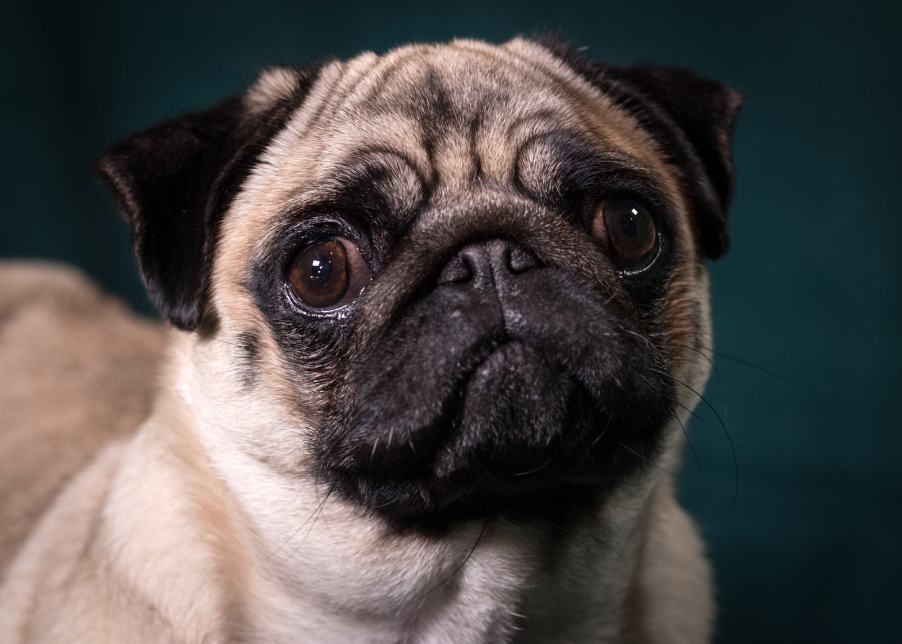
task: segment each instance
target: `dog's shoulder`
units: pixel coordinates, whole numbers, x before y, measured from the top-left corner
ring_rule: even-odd
[[[149,413],[165,337],[161,325],[137,317],[115,300],[103,294],[88,278],[72,269],[48,263],[28,262],[1,262],[0,267],[0,417],[0,578],[37,520],[65,484],[78,471],[109,441],[130,433]]]

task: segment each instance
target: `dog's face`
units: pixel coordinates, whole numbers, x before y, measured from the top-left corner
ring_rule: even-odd
[[[133,227],[136,251],[151,295],[164,315],[179,328],[196,332],[192,350],[206,387],[248,411],[246,419],[231,417],[221,436],[279,470],[325,483],[342,497],[402,523],[512,512],[541,513],[574,502],[597,502],[636,472],[652,468],[674,434],[674,422],[707,377],[708,322],[705,259],[726,251],[726,215],[732,179],[729,139],[739,100],[731,91],[678,69],[599,67],[553,44],[516,40],[499,47],[468,41],[406,48],[315,68],[269,70],[240,98],[138,135],[114,148],[101,163]]]

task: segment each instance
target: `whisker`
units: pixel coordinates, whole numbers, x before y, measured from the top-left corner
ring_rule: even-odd
[[[489,521],[487,519],[483,524],[477,537],[463,561],[444,579],[425,593],[425,596],[427,596],[454,578],[463,568],[470,559],[479,545],[486,531]]]
[[[678,415],[673,416],[680,427],[689,447],[701,479],[704,480],[704,475],[698,455],[684,424],[680,419]]]
[[[612,420],[612,416],[608,415],[607,421],[603,430],[599,434],[593,441],[591,445],[593,447],[602,439],[610,427]]]
[[[729,352],[721,351],[717,350],[710,346],[700,345],[702,350],[706,351],[717,358],[721,358],[751,369],[775,379],[824,404],[836,410],[844,411],[829,399],[775,370]],[[682,345],[672,345],[677,347],[692,349],[698,351],[700,355],[705,355],[700,351],[691,347],[686,347]]]
[[[301,547],[309,536],[320,516],[322,515],[325,504],[333,492],[333,488],[330,488],[311,516],[305,523],[311,522],[304,536],[298,544],[289,555],[287,559],[291,560]],[[300,528],[294,532],[294,536],[299,532]],[[312,522],[309,521],[312,517]]]
[[[641,459],[643,466],[647,466],[647,462],[644,454],[638,451],[619,440],[618,444],[628,453],[636,457]],[[654,462],[650,464],[655,468],[672,476],[676,476],[676,473]]]
[[[681,385],[696,396],[716,417],[727,439],[730,448],[734,469],[734,504],[738,499],[738,460],[736,454],[735,445],[731,435],[723,419],[716,409],[707,398],[686,383],[666,372],[655,369],[650,367],[650,370],[670,379],[675,383]]]
[[[847,411],[839,406],[833,401],[797,382],[772,369],[758,364],[730,353],[715,351],[711,351],[716,357],[722,358],[769,376],[791,387],[831,409],[845,413]]]
[[[675,347],[692,351],[703,358],[711,367],[712,371],[715,375],[721,395],[723,399],[723,416],[727,418],[727,394],[725,384],[720,372],[714,360],[707,354],[700,349],[692,346],[679,344],[671,344]],[[710,349],[705,348],[710,353],[714,354]]]
[[[325,496],[322,501],[320,501],[305,521],[298,525],[298,526],[287,539],[274,550],[270,552],[270,558],[274,557],[280,551],[292,541],[297,535],[314,517],[324,504],[331,493],[331,489]]]
[[[369,466],[369,471],[372,472],[373,463],[375,459],[375,457],[379,443],[379,437],[377,436],[374,441],[372,450],[371,451]]]
[[[551,460],[551,457],[549,457],[539,466],[526,471],[522,472],[513,473],[512,476],[517,476],[517,477],[530,475],[540,471],[550,464]]]

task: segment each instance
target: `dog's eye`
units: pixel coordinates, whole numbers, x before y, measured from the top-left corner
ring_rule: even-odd
[[[603,201],[592,223],[592,233],[602,244],[618,265],[624,268],[631,268],[647,257],[655,248],[657,237],[657,229],[653,218],[643,206],[632,199],[621,197],[612,197]]]
[[[341,307],[353,301],[371,279],[371,273],[357,246],[345,238],[335,237],[315,242],[300,251],[293,261],[289,277],[290,285],[295,295],[307,306],[317,309],[333,309]]]

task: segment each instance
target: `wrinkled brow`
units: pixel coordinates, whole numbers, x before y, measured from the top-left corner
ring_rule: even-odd
[[[371,147],[363,146],[352,151],[318,190],[325,201],[343,204],[365,211],[374,203],[378,203],[391,212],[401,215],[408,215],[419,208],[428,197],[430,191],[427,179],[417,170],[415,165],[403,152],[383,147]]]
[[[514,180],[517,188],[536,201],[565,212],[577,207],[578,202],[590,201],[614,193],[626,193],[642,199],[651,206],[671,211],[672,207],[661,180],[651,171],[621,152],[603,149],[580,135],[567,130],[557,129],[538,133],[526,139],[519,147],[515,157]]]
[[[291,226],[317,215],[331,214],[339,216],[362,228],[375,230],[396,228],[419,211],[428,200],[431,190],[430,185],[403,152],[379,146],[363,146],[352,151],[332,167],[324,179],[305,187],[284,205],[272,221]]]

